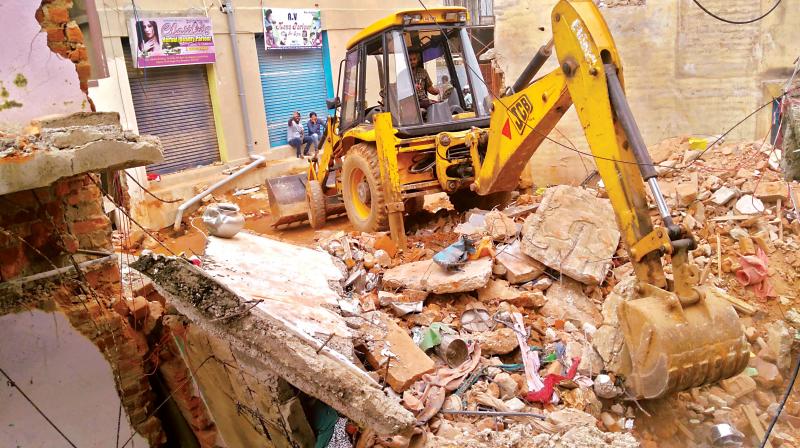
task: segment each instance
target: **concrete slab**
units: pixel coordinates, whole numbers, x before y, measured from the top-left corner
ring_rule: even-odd
[[[202,267],[207,274],[232,290],[238,295],[252,301],[262,300],[256,307],[302,330],[310,336],[325,340],[332,334],[346,338],[352,335],[343,318],[336,311],[338,307],[339,293],[330,285],[338,285],[344,278],[342,271],[334,264],[332,256],[325,252],[282,242],[241,231],[231,239],[209,236]]]
[[[492,261],[489,257],[467,262],[460,271],[447,271],[434,263],[432,259],[404,264],[388,270],[384,272],[383,281],[383,289],[392,290],[402,288],[421,290],[438,294],[473,291],[486,285],[492,273]]]
[[[274,372],[302,391],[323,401],[361,426],[375,431],[379,434],[397,434],[411,429],[415,422],[413,415],[403,407],[396,398],[388,397],[371,377],[354,365],[347,357],[333,349],[323,340],[311,337],[292,322],[276,316],[263,307],[253,307],[249,299],[238,294],[184,259],[173,257],[145,256],[130,265],[151,278],[159,291],[177,311],[214,336],[228,342],[245,373],[257,378],[264,378],[265,372]],[[286,260],[278,257],[279,264]]]
[[[618,246],[620,235],[612,208],[609,200],[596,197],[594,193],[585,189],[564,185],[559,185],[546,191],[537,211],[526,219],[523,227],[521,245],[522,252],[547,266],[583,283],[596,285],[603,281],[611,265],[611,259]]]
[[[0,158],[0,195],[47,186],[61,178],[109,169],[115,170],[147,165],[163,160],[162,148],[159,140],[155,137],[124,135],[118,127],[104,126],[96,129],[82,127],[61,129],[52,133],[42,133],[40,137],[36,138],[20,152]],[[55,149],[56,143],[62,145],[69,140],[69,135],[72,131],[81,135],[75,141],[84,145]],[[88,134],[95,134],[89,130],[103,133],[103,139],[85,142]]]

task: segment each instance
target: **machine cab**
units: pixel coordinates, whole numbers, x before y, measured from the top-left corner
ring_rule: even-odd
[[[403,11],[385,18],[362,31],[349,42],[342,73],[340,68],[341,115],[339,133],[358,125],[371,124],[374,114],[387,111],[391,113],[393,123],[400,133],[408,136],[425,135],[442,131],[453,131],[488,126],[490,98],[466,29],[467,13],[465,8],[450,7],[425,10]]]

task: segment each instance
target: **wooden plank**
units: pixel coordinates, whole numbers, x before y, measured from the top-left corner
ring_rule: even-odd
[[[755,435],[759,441],[763,440],[765,433],[765,429],[762,423],[758,418],[755,409],[752,404],[742,405],[742,410],[755,434]],[[765,446],[767,448],[774,448],[768,440]]]
[[[744,314],[748,315],[752,315],[758,310],[755,306],[735,297],[728,294],[724,294],[723,297],[732,304],[737,311]]]

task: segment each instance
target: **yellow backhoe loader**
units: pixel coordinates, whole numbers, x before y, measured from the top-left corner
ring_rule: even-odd
[[[735,375],[748,364],[749,350],[735,311],[716,288],[698,285],[698,271],[687,258],[696,241],[687,230],[674,224],[657,182],[656,172],[625,97],[622,65],[606,23],[592,0],[561,0],[552,10],[552,40],[541,47],[514,85],[501,98],[493,98],[487,90],[466,30],[467,14],[464,8],[448,7],[402,11],[386,17],[358,33],[347,45],[348,52],[339,67],[341,97],[328,102],[337,113],[328,121],[319,156],[311,162],[308,174],[269,181],[271,207],[278,223],[308,219],[314,229],[323,226],[328,216],[345,211],[355,228],[364,231],[390,230],[393,238],[404,246],[403,215],[419,206],[420,197],[433,192],[447,192],[454,203],[472,203],[486,207],[504,201],[517,185],[524,166],[567,109],[574,104],[612,205],[637,278],[634,296],[618,309],[628,355],[621,375],[632,398],[654,398]],[[453,86],[437,102],[428,100],[428,93],[437,93],[429,78],[438,79],[447,74]],[[648,184],[664,225],[652,225],[644,185]],[[560,67],[532,81],[555,48]],[[672,264],[672,279],[667,278],[661,261],[668,254]]]

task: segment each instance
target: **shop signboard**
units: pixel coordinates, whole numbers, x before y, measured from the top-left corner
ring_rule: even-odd
[[[320,10],[316,9],[296,9],[274,8],[263,8],[262,13],[262,19],[264,30],[265,50],[269,50],[322,48],[322,34]]]
[[[136,68],[143,68],[215,63],[215,51],[211,20],[207,17],[167,17],[145,18],[140,17],[131,19],[130,24],[131,47]]]

